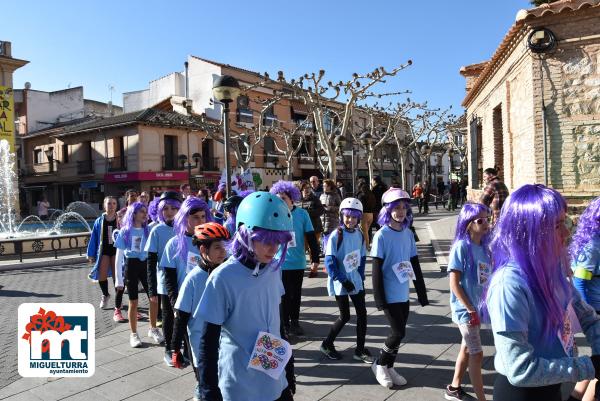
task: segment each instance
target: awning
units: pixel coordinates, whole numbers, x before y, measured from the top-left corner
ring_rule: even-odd
[[[291,106],[294,114],[299,114],[308,115],[309,113],[309,111],[305,104],[294,104]]]

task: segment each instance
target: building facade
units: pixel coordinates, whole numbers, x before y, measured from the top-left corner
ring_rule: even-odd
[[[466,96],[462,104],[467,109],[470,196],[476,199],[482,187],[482,169],[495,166],[509,189],[513,190],[526,183],[544,183],[561,191],[568,199],[589,198],[600,194],[600,63],[600,0],[561,0],[554,3],[519,12],[515,22],[490,60],[462,68],[461,73],[466,79]]]

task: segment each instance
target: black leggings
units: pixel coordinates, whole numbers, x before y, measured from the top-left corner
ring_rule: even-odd
[[[293,401],[293,395],[290,390],[289,387],[286,387],[281,394],[281,396],[276,400],[274,401]]]
[[[304,274],[304,269],[299,269],[295,270],[282,270],[282,280],[285,291],[285,293],[282,297],[282,309],[281,307],[282,314],[281,318],[284,325],[289,325],[290,320],[298,320],[300,311],[302,285]]]
[[[127,284],[128,294],[129,300],[133,301],[138,299],[138,291],[139,281],[142,285],[144,290],[148,295],[147,270],[147,266],[146,261],[142,261],[136,258],[127,258],[126,261],[126,270]]]
[[[165,340],[165,348],[168,352],[170,349],[173,335],[174,315],[173,309],[170,302],[168,295],[160,295],[161,299],[162,309],[162,325],[163,333]]]
[[[357,346],[356,348],[359,352],[364,350],[365,341],[367,326],[367,314],[365,302],[365,293],[363,289],[354,295],[343,295],[335,297],[340,312],[340,316],[334,323],[331,328],[328,336],[325,340],[324,343],[328,345],[332,345],[338,335],[347,322],[350,320],[350,310],[348,296],[351,299],[355,309],[357,317],[356,336],[357,334]]]
[[[409,302],[387,303],[384,313],[390,325],[390,331],[382,349],[377,363],[383,366],[392,367],[395,360],[402,339],[404,338],[406,325],[409,314]]]
[[[561,385],[559,384],[537,387],[517,387],[512,385],[504,375],[497,374],[494,384],[493,399],[499,401],[533,401],[537,400],[550,401],[562,401],[561,390]]]

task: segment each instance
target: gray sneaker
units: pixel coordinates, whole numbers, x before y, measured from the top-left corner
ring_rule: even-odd
[[[462,388],[463,387],[457,387],[459,388],[455,390],[451,390],[449,385],[447,385],[445,391],[444,396],[446,400],[455,401],[471,401],[476,400],[478,399],[465,392]]]

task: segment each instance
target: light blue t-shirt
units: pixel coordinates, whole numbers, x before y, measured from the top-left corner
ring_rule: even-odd
[[[147,259],[147,253],[145,250],[144,252],[146,239],[143,228],[130,228],[130,242],[129,246],[126,245],[123,230],[119,231],[114,244],[116,248],[124,250],[124,256],[127,258],[135,258],[139,259],[143,261]]]
[[[282,270],[304,270],[306,267],[305,242],[304,235],[308,232],[314,231],[312,223],[306,210],[295,206],[291,212],[293,224],[292,240],[288,244],[287,252],[285,260],[282,266]],[[279,259],[281,255],[281,248],[276,257]]]
[[[371,257],[376,257],[383,260],[382,267],[385,295],[387,303],[407,302],[409,299],[409,292],[410,280],[401,283],[393,269],[394,266],[402,262],[406,262],[410,263],[410,259],[417,255],[417,250],[413,232],[407,227],[398,232],[387,225],[377,231],[373,238],[371,252]]]
[[[469,244],[463,240],[459,240],[453,245],[449,256],[448,271],[457,271],[461,273],[460,278],[460,284],[463,290],[470,301],[473,307],[478,308],[480,302],[483,289],[487,277],[486,272],[491,272],[491,261],[483,246],[471,243],[470,247],[472,254],[472,259],[469,253]],[[450,295],[450,304],[452,312],[452,319],[455,324],[468,324],[470,317],[466,308],[451,290]],[[481,281],[479,278],[479,273],[481,273]]]
[[[253,270],[243,265],[232,256],[210,274],[200,305],[200,317],[209,323],[221,325],[221,332],[219,356],[219,387],[224,400],[244,401],[277,400],[288,385],[284,371],[277,380],[258,370],[247,368],[259,333],[263,331],[280,336],[280,323],[279,306],[284,290],[279,271],[269,267],[261,268],[257,276],[253,276]]]
[[[163,295],[167,295],[165,284],[164,270],[160,266],[160,262],[164,253],[168,241],[175,236],[173,227],[161,222],[153,227],[146,242],[145,251],[149,253],[151,252],[157,254],[157,259],[159,263],[157,263],[157,293]]]
[[[204,321],[200,316],[200,301],[204,291],[208,277],[208,273],[199,266],[194,267],[185,278],[181,287],[175,304],[175,308],[184,312],[190,313],[190,318],[187,325],[194,366],[198,367],[197,359],[197,355],[200,345],[200,341],[204,325]]]
[[[162,268],[174,268],[177,272],[177,277],[178,287],[180,289],[186,276],[193,268],[197,266],[200,259],[200,254],[198,248],[192,245],[192,237],[188,236],[184,236],[187,243],[187,255],[180,257],[177,255],[178,237],[175,236],[167,242],[166,249],[161,258],[159,265]]]
[[[579,268],[583,268],[591,273],[593,277],[589,280],[584,280],[585,296],[588,302],[595,310],[600,311],[600,235],[595,235],[590,241],[575,258],[571,266],[572,270],[574,271]]]
[[[330,235],[326,247],[325,256],[335,256],[337,263],[337,268],[344,271],[348,280],[352,281],[356,289],[349,295],[354,295],[364,289],[362,278],[359,272],[359,268],[361,261],[367,254],[365,243],[363,236],[360,231],[356,230],[350,232],[344,229],[342,242],[337,250],[338,234],[338,230],[334,230]],[[348,295],[348,293],[339,280],[333,280],[329,274],[327,285],[329,296],[333,296]]]

